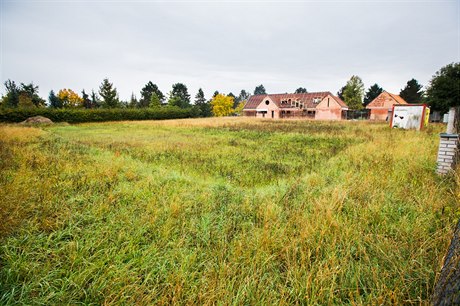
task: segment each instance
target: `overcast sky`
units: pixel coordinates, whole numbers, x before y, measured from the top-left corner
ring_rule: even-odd
[[[39,85],[41,97],[47,98],[50,89],[70,88],[76,91],[97,89],[106,76],[118,89],[121,99],[127,100],[133,91],[139,98],[139,91],[149,80],[157,84],[164,93],[169,92],[173,83],[182,82],[188,86],[192,99],[200,86],[208,98],[216,91],[238,94],[242,88],[252,92],[257,85],[263,84],[268,93],[292,92],[301,85],[311,91],[329,91],[336,93],[352,75],[359,75],[367,88],[376,82],[389,92],[399,93],[409,79],[414,78],[425,86],[436,71],[446,64],[460,61],[460,0],[438,1],[183,1],[19,1],[1,0],[1,22],[1,95],[6,91],[3,84],[7,79]]]

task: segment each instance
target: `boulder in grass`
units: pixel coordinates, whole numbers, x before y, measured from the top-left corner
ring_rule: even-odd
[[[35,116],[33,117],[28,118],[24,121],[20,123],[24,124],[53,124],[53,121],[48,118],[41,116]]]

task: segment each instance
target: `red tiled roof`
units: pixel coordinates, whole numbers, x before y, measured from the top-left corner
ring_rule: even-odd
[[[253,95],[251,96],[250,96],[244,107],[244,109],[255,109],[262,101],[267,95]]]
[[[337,96],[331,95],[341,107],[346,108],[348,108],[348,106],[341,98]]]
[[[398,104],[408,104],[400,95],[396,95],[394,94],[388,93],[390,96],[398,102]]]
[[[329,92],[312,92],[310,93],[305,93],[283,94],[275,94],[255,95],[251,96],[248,100],[244,108],[245,109],[255,109],[262,101],[268,97],[280,108],[293,108],[290,104],[281,105],[281,101],[286,100],[290,100],[296,102],[303,103],[305,108],[315,108],[319,104],[314,102],[314,98],[324,99],[327,95],[331,95],[335,99],[339,105],[343,107],[347,107],[347,105],[339,98],[333,95]]]
[[[366,106],[367,109],[378,108],[390,108],[395,104],[408,104],[403,98],[398,95],[393,94],[386,91],[384,91]]]

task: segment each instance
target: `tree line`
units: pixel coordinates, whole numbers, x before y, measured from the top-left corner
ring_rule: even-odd
[[[55,109],[68,108],[93,109],[102,108],[108,109],[121,108],[141,109],[146,108],[159,108],[167,106],[185,109],[191,109],[194,116],[206,117],[213,116],[226,116],[234,114],[240,114],[251,93],[243,89],[237,97],[232,93],[226,94],[222,94],[217,91],[214,93],[211,99],[207,100],[201,87],[196,94],[193,103],[186,84],[180,83],[173,84],[170,92],[166,96],[153,81],[148,81],[141,90],[139,100],[133,92],[128,102],[120,100],[118,92],[115,86],[106,77],[102,82],[97,92],[93,90],[89,93],[84,90],[79,94],[71,89],[66,88],[60,89],[57,93],[51,90],[48,97],[48,101],[44,100],[38,95],[39,89],[38,85],[21,83],[18,86],[14,81],[8,80],[4,83],[6,90],[5,94],[0,101],[0,107],[5,108],[21,108],[46,107]]]
[[[198,90],[192,103],[190,94],[186,85],[182,83],[173,84],[170,92],[166,96],[153,81],[148,81],[141,90],[139,100],[133,92],[129,101],[120,101],[117,89],[106,77],[102,82],[97,93],[93,90],[89,93],[82,89],[81,95],[68,88],[61,89],[56,93],[51,89],[48,98],[48,102],[41,98],[38,94],[39,87],[32,83],[28,84],[22,83],[18,85],[13,81],[9,80],[5,81],[6,94],[0,99],[0,106],[4,108],[29,108],[33,107],[66,108],[82,108],[86,109],[105,108],[158,108],[169,106],[184,109],[191,109],[194,116],[204,117],[215,116],[226,116],[234,114],[241,114],[244,106],[251,94],[243,88],[237,96],[232,93],[224,94],[215,91],[211,99],[207,100],[202,89]],[[449,108],[460,104],[460,63],[453,63],[443,67],[433,75],[425,91],[416,79],[409,80],[399,94],[407,103],[426,103],[435,111],[447,112]],[[376,83],[371,86],[365,91],[362,79],[354,74],[336,94],[352,109],[362,109],[385,90]],[[267,94],[265,87],[261,84],[255,87],[253,95]],[[308,93],[306,87],[298,87],[294,93]]]
[[[337,92],[337,96],[341,98],[349,107],[351,109],[356,109],[358,110],[364,108],[385,90],[376,83],[371,86],[365,92],[363,80],[358,76],[353,75],[347,83]],[[411,104],[422,103],[426,102],[426,97],[422,88],[424,87],[414,78],[407,82],[404,88],[400,90],[399,95],[407,102]]]
[[[424,86],[420,84],[417,80],[413,78],[407,82],[404,88],[400,90],[399,95],[407,102],[411,104],[428,104],[433,111],[439,111],[445,114],[451,107],[460,105],[460,63],[452,63],[443,67],[433,75],[425,90],[423,90]],[[364,85],[360,76],[352,76],[345,86],[342,87],[337,94],[351,109],[361,109],[365,107],[385,90],[376,83],[371,86],[364,93]]]

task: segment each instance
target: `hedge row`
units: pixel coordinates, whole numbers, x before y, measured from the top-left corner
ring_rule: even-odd
[[[55,122],[66,122],[71,123],[92,122],[111,121],[134,120],[153,120],[174,119],[194,117],[194,109],[182,109],[174,107],[161,107],[163,108],[151,109],[59,109],[41,108],[19,109],[0,109],[0,122],[21,122],[30,117],[37,116],[43,116],[48,118]]]

